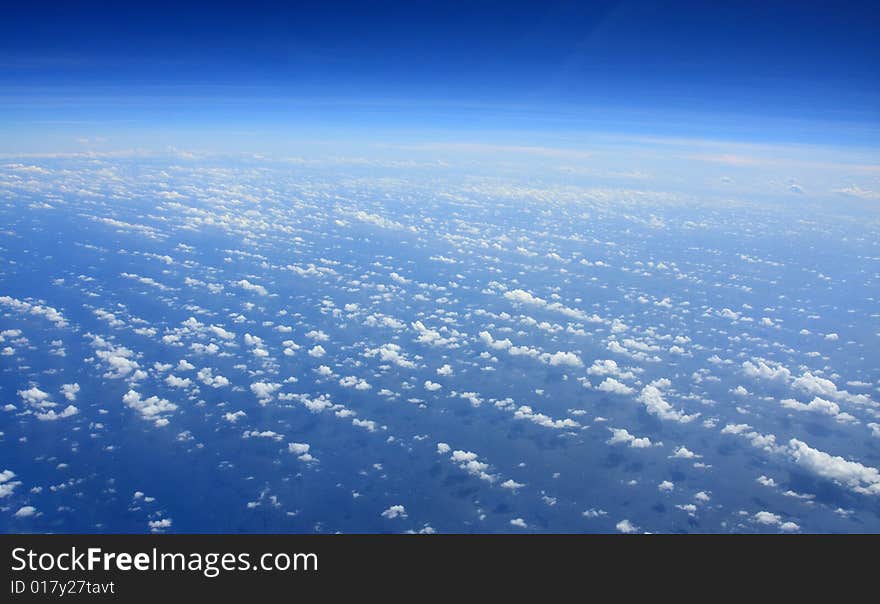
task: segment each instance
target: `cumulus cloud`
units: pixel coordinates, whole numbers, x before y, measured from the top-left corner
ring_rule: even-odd
[[[492,483],[495,481],[495,477],[487,472],[489,468],[488,463],[481,461],[476,453],[462,450],[456,450],[452,452],[451,459],[454,462],[462,469],[475,476],[487,482]]]
[[[799,465],[817,475],[844,486],[857,493],[872,495],[880,495],[880,472],[875,468],[867,466],[855,461],[849,461],[842,457],[832,455],[811,447],[806,443],[794,438],[789,441],[789,455]]]
[[[388,508],[381,513],[381,516],[388,519],[395,519],[399,518],[404,519],[408,517],[405,506],[397,504],[399,505],[393,505]]]
[[[236,423],[247,415],[245,411],[240,410],[233,412],[226,412],[223,416],[224,420],[230,423]]]
[[[408,358],[399,345],[391,343],[375,348],[368,348],[364,353],[364,357],[371,358],[378,356],[381,361],[392,363],[400,367],[408,369],[413,369],[416,367],[415,363]]]
[[[25,518],[34,516],[37,514],[37,510],[34,506],[26,505],[21,507],[14,513],[14,517],[19,518]]]
[[[802,403],[794,399],[784,399],[780,401],[781,405],[785,408],[800,412],[811,412],[830,416],[841,422],[856,422],[857,420],[850,414],[841,412],[840,408],[838,404],[821,398],[817,396],[812,399],[809,403]]]
[[[263,382],[262,381],[253,383],[249,386],[251,391],[258,399],[263,404],[273,399],[275,393],[281,388],[281,384],[277,383]]]
[[[189,388],[192,384],[192,380],[189,378],[181,378],[170,373],[164,380],[167,385],[171,387],[180,388]]]
[[[31,388],[24,390],[19,390],[18,393],[24,403],[32,407],[41,408],[53,407],[57,404],[50,400],[50,395],[46,392],[41,390],[36,386],[32,386]]]
[[[567,418],[560,420],[555,420],[551,417],[544,414],[535,412],[530,406],[522,405],[514,413],[514,418],[528,420],[540,426],[555,429],[570,429],[577,428],[581,425],[577,421]]]
[[[742,365],[743,371],[748,377],[770,380],[788,380],[791,376],[790,370],[781,364],[763,359],[753,359],[750,361],[745,361]]]
[[[611,445],[620,444],[627,444],[633,448],[647,448],[653,446],[652,441],[647,437],[637,437],[631,434],[626,429],[610,428],[609,429],[612,433],[612,437],[606,442]]]
[[[167,425],[168,420],[164,417],[177,409],[177,405],[165,399],[154,396],[144,399],[141,394],[133,390],[129,390],[122,398],[124,404],[135,410],[141,415],[143,419],[153,421],[158,426],[162,426]]]
[[[800,526],[791,521],[783,522],[782,517],[777,514],[767,511],[760,511],[754,514],[753,519],[756,523],[768,526],[775,526],[786,532],[794,532],[800,530]]]
[[[612,377],[608,377],[603,380],[597,388],[600,391],[622,395],[629,395],[634,393],[635,389],[632,388]]]
[[[53,421],[71,417],[79,413],[79,409],[73,405],[68,405],[59,413],[52,409],[46,412],[36,413],[36,419],[43,421]]]
[[[644,387],[636,399],[645,406],[648,412],[662,419],[675,421],[681,423],[688,423],[699,417],[699,413],[689,415],[677,410],[665,399],[661,390],[657,387],[656,382]]]
[[[67,400],[72,402],[76,400],[77,395],[80,391],[80,387],[78,383],[73,383],[69,384],[62,384],[61,391],[63,395]]]
[[[635,379],[635,375],[631,370],[625,369],[619,366],[616,361],[608,359],[604,360],[595,360],[587,370],[587,374],[601,376],[613,376],[622,380],[630,380]]]
[[[268,290],[263,286],[256,284],[254,284],[244,278],[236,283],[239,287],[247,291],[251,291],[261,296],[265,296],[268,295]]]
[[[695,459],[703,456],[694,453],[684,446],[681,446],[676,448],[670,458],[677,459]]]

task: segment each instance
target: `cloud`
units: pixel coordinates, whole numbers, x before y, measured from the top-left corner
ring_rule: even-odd
[[[519,407],[514,413],[514,418],[528,420],[540,426],[555,429],[572,429],[577,428],[581,425],[575,420],[568,418],[561,420],[556,420],[544,414],[534,412],[532,408],[524,405]]]
[[[663,394],[659,388],[653,384],[644,387],[636,399],[645,406],[648,412],[662,419],[675,421],[681,423],[688,423],[699,417],[699,413],[688,415],[673,408],[671,404],[664,399]]]
[[[281,388],[281,384],[277,383],[261,382],[255,382],[250,385],[250,390],[258,399],[263,404],[271,400],[276,392]]]
[[[261,296],[268,296],[268,290],[264,287],[260,285],[254,284],[245,279],[243,279],[235,283],[239,286],[239,287],[247,291],[251,291],[256,293]]]
[[[626,429],[610,428],[609,429],[612,433],[612,437],[606,442],[611,445],[620,444],[627,444],[633,448],[647,448],[654,445],[648,437],[636,437],[628,432]]]
[[[21,481],[12,480],[17,476],[13,471],[7,469],[0,472],[0,499],[3,499],[12,495],[17,487],[21,486]]]
[[[369,432],[374,432],[379,428],[376,422],[372,420],[366,420],[358,418],[352,418],[352,425],[366,429]]]
[[[14,517],[19,518],[24,518],[31,517],[37,514],[37,510],[35,507],[28,505],[20,507],[14,514]]]
[[[151,420],[155,422],[157,426],[162,426],[167,424],[167,420],[164,416],[171,413],[177,409],[177,405],[165,399],[154,396],[144,399],[141,394],[133,390],[129,390],[122,398],[124,404],[135,410],[146,420]]]
[[[310,445],[306,443],[292,442],[288,444],[288,451],[295,456],[301,461],[309,463],[317,462],[318,460],[310,454]]]
[[[33,386],[26,390],[19,390],[17,394],[22,398],[23,402],[33,407],[42,408],[57,406],[51,401],[48,393],[41,390],[36,386]]]
[[[742,365],[744,373],[749,377],[770,380],[788,380],[791,376],[790,370],[778,363],[761,359],[753,359],[753,361],[745,361]]]
[[[77,395],[80,391],[80,387],[78,383],[74,383],[70,384],[62,384],[61,391],[63,395],[67,400],[72,402],[76,400]]]
[[[262,431],[253,431],[247,430],[243,433],[242,437],[246,439],[255,438],[266,438],[274,440],[279,441],[283,439],[282,435],[276,432],[270,430]]]
[[[846,187],[835,189],[832,192],[840,194],[859,198],[870,201],[880,201],[880,192],[864,189],[856,185],[851,185]]]
[[[235,339],[235,333],[227,330],[220,326],[215,325],[211,324],[208,328],[211,332],[222,339],[227,340],[231,340]]]
[[[55,308],[13,298],[9,296],[0,296],[0,304],[7,306],[19,312],[43,317],[53,323],[57,328],[62,329],[68,326],[67,321],[61,313]]]
[[[472,452],[460,450],[456,450],[452,452],[451,459],[454,462],[462,469],[475,476],[487,482],[493,483],[496,478],[488,473],[489,466],[487,463],[480,461],[477,454]]]
[[[399,518],[404,519],[408,517],[405,506],[397,504],[399,505],[393,505],[388,508],[381,513],[381,516],[388,519],[395,519]]]
[[[360,378],[353,376],[348,376],[340,379],[339,382],[340,385],[347,388],[353,388],[357,390],[368,390],[372,388],[372,386],[364,380]]]
[[[857,493],[872,495],[880,495],[880,472],[875,468],[866,466],[858,462],[847,460],[810,447],[807,443],[794,438],[789,441],[789,453],[791,457],[797,464],[821,477],[829,479]]]
[[[853,416],[847,413],[842,413],[838,404],[821,398],[817,396],[812,399],[810,403],[806,404],[800,402],[794,399],[784,399],[780,401],[781,405],[785,408],[800,412],[812,412],[830,416],[841,422],[858,422]]]
[[[384,362],[390,362],[400,367],[410,369],[414,369],[416,366],[414,362],[408,359],[405,353],[403,353],[400,345],[389,343],[376,348],[368,349],[364,352],[364,357],[371,358],[377,356]]]
[[[768,526],[776,526],[786,532],[795,532],[801,529],[798,524],[790,521],[783,522],[782,517],[776,514],[766,511],[760,511],[754,514],[753,518],[756,523]]]
[[[163,518],[163,519],[148,521],[148,526],[151,532],[156,533],[162,532],[166,529],[172,527],[172,519],[168,518]]]
[[[171,387],[180,388],[189,388],[192,384],[192,380],[189,378],[181,378],[174,375],[170,374],[164,380],[167,385]]]
[[[622,395],[629,395],[634,393],[635,389],[632,388],[623,383],[622,383],[611,377],[604,379],[597,388],[600,391]]]
[[[691,451],[684,446],[676,447],[674,453],[669,457],[675,459],[692,459],[701,458],[702,456],[695,453]]]
[[[225,377],[221,375],[213,375],[212,368],[203,368],[197,372],[197,378],[206,385],[216,388],[226,387],[230,385],[230,381]]]
[[[237,410],[239,411],[225,413],[223,417],[226,422],[233,423],[237,423],[237,421],[247,416],[245,412],[241,410]]]
[[[623,369],[613,360],[596,360],[587,370],[587,374],[591,375],[606,376],[613,376],[620,379],[628,380],[635,379],[635,375],[632,371]]]
[[[71,417],[79,413],[79,409],[73,405],[67,405],[60,413],[56,413],[53,409],[46,412],[36,414],[37,419],[43,421],[53,421]]]

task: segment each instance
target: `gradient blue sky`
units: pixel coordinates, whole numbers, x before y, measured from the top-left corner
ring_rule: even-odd
[[[585,136],[605,135],[831,145],[875,150],[880,144],[880,10],[874,2],[429,2],[296,2],[285,5],[257,2],[33,2],[7,6],[0,24],[0,152],[64,150],[89,139],[90,144],[232,146],[239,144],[275,146],[277,139],[411,141],[425,140],[574,145]]]

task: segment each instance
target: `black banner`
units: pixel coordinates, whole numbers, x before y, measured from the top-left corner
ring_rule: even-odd
[[[857,556],[879,544],[875,536],[675,536],[475,535],[471,536],[321,535],[3,535],[3,588],[8,602],[82,599],[126,601],[161,598],[249,598],[274,595],[322,597],[361,591],[365,594],[404,595],[415,585],[424,593],[466,596],[474,585],[519,595],[522,589],[555,591],[566,586],[583,590],[586,596],[610,589],[632,594],[656,595],[656,590],[684,593],[708,583],[745,594],[768,581],[778,584],[794,568],[798,578],[791,588],[818,587],[823,583],[846,585],[873,574],[873,556]]]

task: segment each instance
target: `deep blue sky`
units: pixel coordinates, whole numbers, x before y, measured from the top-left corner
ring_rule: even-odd
[[[467,128],[554,130],[587,128],[631,133],[845,143],[875,145],[880,117],[880,12],[875,3],[841,2],[435,2],[414,0],[407,2],[293,2],[286,6],[265,2],[32,2],[6,6],[0,26],[0,112],[0,126],[24,136],[26,124],[93,123],[175,127],[210,124],[231,127],[273,122],[411,128]]]

